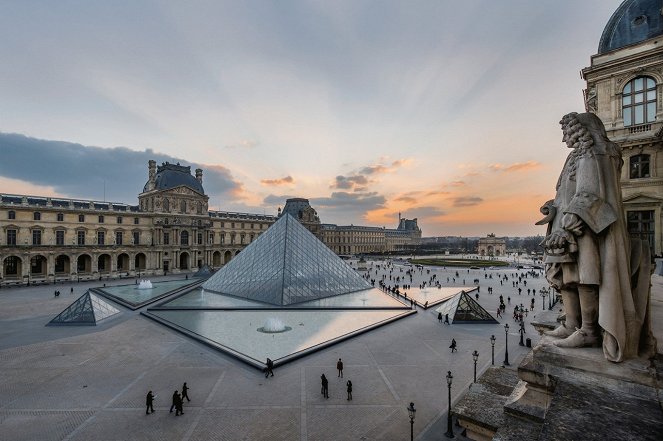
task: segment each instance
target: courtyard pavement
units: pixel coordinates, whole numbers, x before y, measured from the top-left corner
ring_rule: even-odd
[[[504,359],[505,337],[503,323],[510,323],[508,342],[511,369],[515,369],[528,349],[518,345],[519,336],[510,312],[517,302],[529,306],[530,300],[511,286],[511,279],[501,287],[496,273],[524,273],[513,268],[494,270],[434,269],[444,286],[461,286],[463,277],[469,287],[473,279],[480,278],[480,303],[494,316],[500,294],[513,299],[500,325],[480,324],[441,325],[430,309],[361,335],[275,369],[275,377],[266,379],[259,371],[150,320],[126,308],[116,305],[123,313],[96,327],[44,327],[46,323],[97,282],[0,289],[0,439],[17,440],[338,440],[408,440],[410,427],[406,406],[413,401],[417,410],[414,426],[415,439],[423,441],[445,439],[447,402],[446,372],[453,372],[452,398],[454,402],[468,390],[473,376],[472,351],[479,350],[478,376],[491,364],[490,334],[496,335],[495,364],[500,365]],[[185,402],[182,417],[169,412],[172,393],[187,381],[192,402]],[[655,291],[659,294],[654,304],[655,317],[663,315],[662,278],[654,276]],[[156,394],[154,414],[145,415],[145,395],[149,389]],[[320,375],[324,372],[329,379],[329,400],[320,395]],[[338,378],[335,367],[338,358],[344,359],[344,379]],[[529,278],[526,287],[540,289],[546,280]],[[353,382],[353,401],[346,401],[345,381]],[[527,337],[539,340],[530,324],[532,313],[527,316]],[[413,287],[429,277],[425,270],[422,276],[416,271]],[[452,338],[458,342],[458,352],[451,354],[449,345]],[[541,311],[541,296],[536,296],[535,311]],[[456,285],[445,283],[459,271]],[[154,277],[152,281],[177,278],[178,276]],[[123,284],[128,281],[106,281],[107,285]],[[63,293],[57,298],[52,295],[56,288]],[[393,275],[402,275],[396,264]],[[488,285],[495,289],[491,296],[487,291]],[[484,279],[484,273],[493,275],[493,279]]]

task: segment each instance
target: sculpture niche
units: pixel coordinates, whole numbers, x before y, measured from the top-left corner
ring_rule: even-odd
[[[547,234],[543,242],[546,277],[551,286],[561,294],[566,315],[566,323],[546,334],[556,338],[554,344],[562,348],[602,347],[605,359],[616,362],[639,356],[650,358],[656,353],[656,341],[651,333],[650,314],[650,280],[652,269],[651,253],[647,242],[636,238],[629,238],[625,224],[620,185],[620,174],[623,163],[618,146],[609,140],[601,120],[592,113],[570,113],[562,118],[563,141],[572,149],[566,160],[557,183],[555,199],[545,203],[540,211],[546,216],[536,224],[547,224]]]

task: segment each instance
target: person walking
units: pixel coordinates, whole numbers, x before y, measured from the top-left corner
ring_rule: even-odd
[[[176,416],[183,415],[183,402],[182,397],[181,397],[178,392],[177,396],[176,405]]]
[[[343,378],[343,363],[340,357],[339,359],[336,366],[338,373],[337,377]]]
[[[170,410],[169,412],[172,413],[174,408],[177,410],[178,403],[180,400],[180,396],[179,391],[175,390],[173,394],[172,399]]]
[[[347,388],[347,400],[352,400],[352,383],[349,379],[346,384]]]
[[[154,413],[153,405],[153,401],[155,397],[152,392],[151,390],[147,392],[146,401],[146,414]]]
[[[452,341],[450,346],[452,354],[453,352],[457,352],[457,344],[455,340],[455,339],[452,338]]]
[[[189,389],[186,382],[184,382],[181,395],[182,401],[186,398],[188,403],[189,402],[192,401],[189,399],[188,392]]]
[[[273,361],[269,358],[267,358],[265,372],[265,378],[267,378],[271,373],[272,378],[274,376],[273,369]]]
[[[321,392],[324,398],[329,398],[328,393],[328,381],[325,375],[323,373],[321,376]]]
[[[447,314],[445,314],[444,324],[449,325],[450,325],[449,319],[449,315]]]
[[[438,322],[442,323],[442,316],[441,312],[438,312]]]

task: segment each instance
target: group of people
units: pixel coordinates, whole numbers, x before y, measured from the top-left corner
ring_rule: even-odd
[[[181,394],[179,390],[175,390],[172,397],[172,401],[170,409],[170,413],[172,413],[174,408],[176,412],[176,416],[183,415],[183,402],[185,398],[189,402],[191,401],[188,395],[188,391],[189,389],[186,382],[183,383]],[[158,395],[154,395],[152,390],[149,390],[146,397],[146,414],[154,413],[154,408],[153,406],[154,400]]]
[[[327,378],[324,373],[320,376],[321,380],[321,393],[325,399],[329,399],[329,382]],[[337,375],[338,378],[343,378],[343,370],[344,366],[341,358],[339,358],[336,366],[338,374]],[[349,379],[346,383],[347,399],[348,401],[352,400],[352,393],[353,387],[352,383]]]

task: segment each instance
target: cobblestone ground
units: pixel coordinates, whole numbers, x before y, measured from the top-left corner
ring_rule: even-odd
[[[74,284],[75,295],[69,294],[69,285],[0,289],[0,438],[14,440],[307,440],[407,440],[410,428],[406,407],[412,401],[417,409],[414,429],[416,440],[441,440],[447,408],[446,371],[451,370],[454,376],[452,398],[455,402],[468,388],[473,378],[472,350],[480,353],[477,367],[479,374],[491,364],[490,334],[496,335],[495,362],[500,365],[504,357],[505,335],[503,325],[442,325],[432,311],[419,310],[417,314],[313,354],[275,370],[275,377],[267,379],[258,371],[164,327],[120,306],[121,316],[97,327],[44,327],[47,322],[83,293],[88,284]],[[517,327],[509,314],[516,302],[528,305],[531,297],[519,296],[512,286],[500,286],[497,272],[512,274],[516,269],[488,271],[494,279],[484,279],[484,270],[458,270],[457,287],[464,276],[468,288],[475,277],[481,279],[480,303],[493,315],[500,293],[513,299],[502,323],[511,323],[508,346],[512,370],[528,350],[518,345]],[[189,384],[191,401],[186,403],[182,417],[169,412],[171,395],[185,381]],[[145,395],[149,389],[156,393],[155,414],[145,415]],[[320,395],[320,375],[324,372],[329,379],[329,400]],[[337,378],[335,364],[340,356],[345,363],[344,378]],[[353,401],[346,400],[345,383],[349,378],[353,383]],[[435,270],[443,284],[456,270]],[[538,289],[545,284],[543,278],[528,279],[528,287]],[[452,337],[458,341],[458,352],[451,354],[448,347]],[[412,282],[413,287],[430,276],[425,271]],[[526,335],[537,340],[533,329],[528,325]],[[64,293],[56,299],[52,294],[56,287]],[[541,310],[541,298],[536,296],[536,307]],[[488,295],[487,286],[493,286],[494,294]],[[398,266],[393,274],[401,274]],[[534,317],[529,313],[527,323]]]

